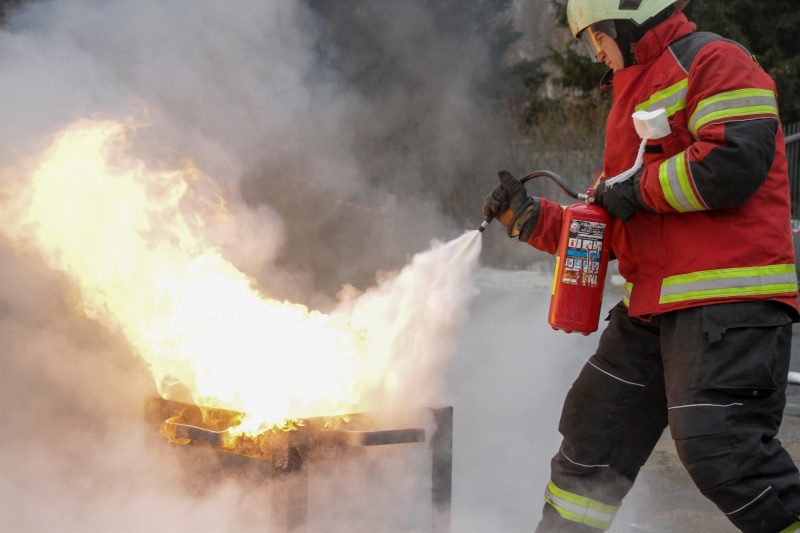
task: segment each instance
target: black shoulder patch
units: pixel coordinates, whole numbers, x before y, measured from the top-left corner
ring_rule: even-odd
[[[711,42],[721,40],[729,42],[737,45],[751,57],[751,53],[743,45],[710,32],[694,32],[672,43],[669,47],[675,57],[685,72],[688,73],[693,62],[700,49]]]

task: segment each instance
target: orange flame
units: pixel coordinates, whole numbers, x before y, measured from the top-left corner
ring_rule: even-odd
[[[362,396],[355,370],[361,351],[359,332],[327,315],[296,304],[269,299],[254,289],[252,280],[234,267],[202,234],[204,217],[225,216],[225,204],[216,197],[197,200],[196,191],[212,182],[189,164],[182,170],[156,171],[128,154],[127,125],[109,120],[80,120],[59,134],[32,175],[26,223],[51,267],[64,271],[79,288],[81,310],[88,316],[125,335],[135,351],[147,362],[161,396],[168,398],[188,389],[195,404],[248,413],[237,430],[253,434],[275,427],[291,426],[291,419],[351,412]]]

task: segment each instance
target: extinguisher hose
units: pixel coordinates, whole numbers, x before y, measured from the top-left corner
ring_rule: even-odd
[[[520,182],[524,184],[531,179],[541,177],[546,177],[555,182],[564,193],[573,198],[579,200],[586,201],[588,196],[585,194],[576,192],[567,185],[560,176],[550,171],[544,170],[537,170],[521,178]],[[494,214],[487,216],[478,229],[479,232],[483,232],[496,215]]]

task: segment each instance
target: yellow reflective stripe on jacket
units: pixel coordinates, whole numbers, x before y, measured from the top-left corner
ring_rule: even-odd
[[[560,516],[566,520],[584,524],[604,531],[610,528],[619,507],[605,504],[598,501],[563,490],[556,486],[551,479],[545,492],[545,501],[556,509]]]
[[[794,523],[779,532],[780,533],[792,533],[798,531],[800,531],[800,523]]]
[[[718,269],[702,271],[668,277],[663,280],[659,304],[705,299],[758,295],[770,295],[796,292],[798,282],[794,264]]]
[[[695,193],[691,184],[691,177],[687,169],[685,162],[685,152],[681,152],[675,156],[663,162],[659,167],[659,181],[663,195],[672,208],[679,212],[696,211],[705,210],[706,206],[702,201]]]
[[[720,93],[701,101],[689,121],[689,129],[695,138],[699,129],[712,121],[721,121],[755,115],[768,114],[778,116],[777,104],[774,92],[767,89],[740,89],[732,91]]]
[[[626,281],[624,285],[623,302],[623,304],[627,307],[631,306],[630,305],[630,299],[632,291],[633,284],[630,282]]]
[[[664,108],[668,117],[674,115],[676,112],[685,108],[685,98],[688,86],[688,78],[687,78],[667,88],[655,93],[646,101],[639,104],[634,108],[638,111],[651,111]]]

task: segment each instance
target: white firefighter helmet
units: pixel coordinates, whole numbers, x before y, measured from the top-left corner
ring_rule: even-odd
[[[676,2],[675,0],[568,0],[566,8],[569,25],[573,36],[577,39],[582,31],[593,24],[606,20],[630,20],[639,26],[668,7],[674,4],[676,8],[682,9],[688,2],[684,0]]]
[[[603,43],[599,42],[595,32],[603,32],[613,39],[617,38],[617,32],[612,21],[623,21],[631,23],[636,27],[640,27],[673,5],[675,10],[681,10],[688,4],[687,0],[568,0],[566,8],[568,21],[573,37],[583,40],[593,58],[603,47]]]

